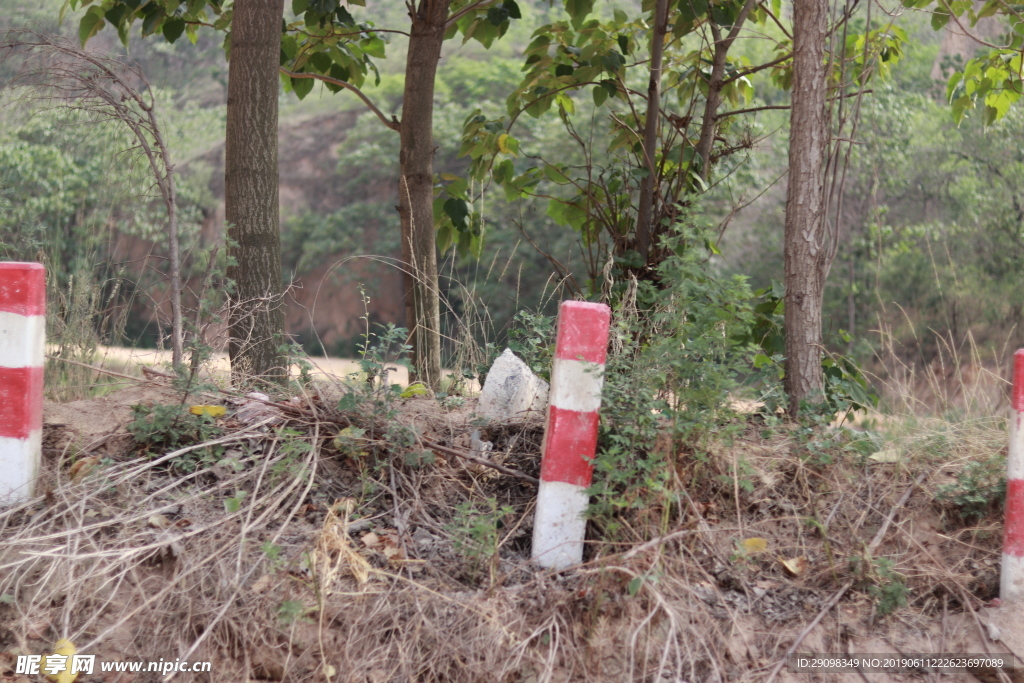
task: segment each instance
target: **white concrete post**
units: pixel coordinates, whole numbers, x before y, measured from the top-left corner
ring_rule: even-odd
[[[41,461],[41,445],[45,327],[45,269],[40,263],[0,262],[0,504],[18,502],[31,497]]]
[[[586,522],[583,516],[589,502],[585,489],[590,486],[598,433],[598,419],[610,320],[610,309],[607,305],[567,300],[560,305],[555,354],[551,376],[550,395],[542,453],[541,473],[533,535],[532,557],[543,567],[561,569],[581,563]]]

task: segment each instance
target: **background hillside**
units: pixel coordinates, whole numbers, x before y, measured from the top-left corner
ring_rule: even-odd
[[[976,117],[954,126],[940,79],[967,56],[964,39],[932,31],[925,16],[907,10],[898,21],[912,36],[905,56],[865,99],[843,207],[842,244],[826,291],[826,338],[830,347],[871,365],[894,355],[912,366],[928,367],[942,351],[974,345],[988,364],[1024,338],[1020,331],[1024,291],[1013,283],[1024,262],[1024,179],[1020,145],[1024,116],[1017,108],[986,132]],[[402,322],[400,275],[386,262],[399,254],[396,185],[398,139],[346,92],[335,95],[319,86],[303,101],[281,93],[280,160],[283,254],[286,275],[292,284],[287,329],[310,352],[349,356],[365,322]],[[0,147],[0,201],[5,202],[0,247],[6,257],[44,252],[59,263],[70,303],[76,274],[102,270],[106,293],[128,271],[117,299],[132,312],[121,326],[110,322],[108,332],[123,331],[126,343],[150,346],[160,343],[156,315],[166,307],[164,282],[144,274],[163,255],[148,217],[150,202],[146,182],[117,155],[117,130],[83,132],[54,112],[30,113],[25,103],[5,102]],[[478,319],[479,340],[501,342],[514,312],[550,310],[555,279],[545,251],[582,282],[586,255],[575,232],[554,225],[541,205],[525,200],[510,203],[494,192],[484,197],[485,241],[480,260],[447,254],[442,268],[448,314]],[[226,64],[216,35],[200,32],[198,49],[184,41],[132,40],[130,54],[160,93],[161,110],[183,178],[188,250],[195,254],[223,241],[222,168]],[[719,272],[746,275],[756,290],[782,280],[782,226],[785,190],[787,112],[769,110],[759,113],[750,131],[759,141],[710,194],[702,209],[720,234]],[[521,79],[521,53],[540,14],[555,18],[560,10],[541,3],[523,3],[524,19],[488,51],[475,44],[448,43],[438,77],[436,128],[438,173],[464,173],[468,161],[457,154],[463,120],[477,108],[490,117],[504,113],[504,99]],[[387,60],[380,62],[380,84],[366,89],[384,112],[401,112],[402,36],[395,36]],[[61,1],[49,0],[33,5],[1,0],[3,24],[54,31]],[[522,117],[519,134],[540,150],[578,154],[557,122]],[[754,78],[754,104],[771,105],[787,95]],[[92,49],[124,52],[108,31],[89,44]],[[392,2],[387,10],[400,19],[403,3]],[[59,30],[72,34],[76,20],[69,17]],[[602,134],[604,123],[595,118],[591,134]],[[124,299],[124,287],[139,289]]]

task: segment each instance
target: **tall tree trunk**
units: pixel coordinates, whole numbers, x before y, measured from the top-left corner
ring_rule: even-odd
[[[660,120],[660,86],[662,71],[662,63],[668,15],[667,0],[656,0],[651,35],[651,61],[643,145],[644,161],[649,173],[641,182],[636,231],[636,245],[638,251],[646,263],[656,227],[654,219],[654,198],[657,175],[656,155],[658,127]]]
[[[233,378],[236,382],[257,381],[283,382],[287,376],[284,357],[278,350],[284,340],[284,323],[278,183],[278,124],[279,62],[284,0],[237,0],[234,6],[230,52],[225,155],[225,199],[229,238],[233,241],[229,253],[235,261],[226,273],[236,288],[230,293],[229,348]]]
[[[788,187],[785,226],[785,352],[786,356],[785,389],[790,402],[790,414],[797,415],[802,400],[820,400],[823,384],[821,367],[822,331],[821,309],[828,255],[825,243],[823,166],[828,140],[828,122],[826,116],[826,77],[824,55],[828,8],[825,0],[794,0],[794,69],[791,116]]]
[[[415,378],[436,391],[441,385],[440,317],[438,275],[433,209],[433,171],[432,162],[435,149],[432,137],[433,103],[436,70],[440,58],[450,0],[420,0],[412,17],[405,80],[401,128],[401,175],[399,187],[403,261],[406,265],[406,319],[412,334]]]

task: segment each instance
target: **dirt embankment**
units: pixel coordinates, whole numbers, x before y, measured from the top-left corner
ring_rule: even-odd
[[[670,472],[670,481],[604,495],[638,504],[594,516],[584,564],[562,573],[537,570],[529,561],[535,490],[527,480],[464,460],[480,440],[491,442],[484,458],[530,477],[538,473],[541,432],[537,424],[481,426],[471,398],[398,398],[366,386],[334,384],[273,405],[241,399],[224,400],[226,412],[186,438],[182,420],[157,419],[143,443],[126,438],[125,422],[134,403],[183,404],[166,388],[132,387],[104,398],[48,407],[43,496],[0,513],[0,677],[25,683],[13,670],[16,655],[45,653],[59,637],[106,661],[172,660],[212,661],[213,672],[181,681],[446,681],[486,682],[595,681],[771,681],[801,681],[1024,680],[1024,670],[937,675],[924,671],[802,674],[781,665],[787,653],[1024,653],[1018,608],[996,604],[1001,521],[994,511],[967,525],[936,492],[957,479],[966,455],[1002,444],[1003,432],[970,424],[948,441],[932,429],[886,446],[899,457],[865,458],[841,430],[774,424],[772,416],[746,415],[724,437],[701,447],[661,440],[656,457]],[[82,678],[79,683],[158,680],[107,674]],[[354,390],[365,400],[339,403],[335,392]],[[87,473],[73,465],[92,457]]]

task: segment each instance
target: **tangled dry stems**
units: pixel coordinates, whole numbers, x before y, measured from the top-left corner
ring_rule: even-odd
[[[750,421],[732,443],[718,442],[704,460],[681,447],[664,454],[676,480],[644,509],[622,514],[615,538],[593,539],[586,564],[567,575],[537,571],[527,563],[533,492],[529,485],[498,473],[471,470],[456,460],[412,468],[380,441],[367,461],[345,460],[331,444],[339,421],[323,418],[238,428],[219,439],[155,457],[133,455],[73,482],[60,467],[47,471],[46,495],[0,513],[0,596],[0,640],[31,653],[63,636],[102,658],[212,660],[211,680],[468,681],[528,681],[761,680],[840,585],[853,582],[844,602],[876,628],[889,623],[918,624],[945,610],[971,608],[993,594],[999,523],[990,517],[969,528],[933,496],[938,485],[964,461],[1005,441],[1000,423],[975,419],[956,425],[919,422],[893,446],[905,454],[900,464],[874,464],[848,453],[828,465],[813,460],[793,429],[766,430]],[[515,510],[502,521],[493,555],[459,551],[468,531],[454,517],[459,503],[490,500]],[[871,568],[851,571],[849,557],[888,557],[906,585],[910,604],[887,618],[878,614],[869,587],[883,581]],[[537,471],[539,430],[505,428],[490,436],[517,468]],[[408,410],[405,418],[432,424],[433,440],[451,447],[470,426],[467,415]],[[920,471],[929,471],[873,554],[865,547],[908,485]],[[215,444],[240,450],[240,470],[231,472],[196,457]],[[827,651],[845,642],[837,613],[827,610],[816,642]],[[797,578],[788,575],[777,560],[806,556],[809,568]],[[767,553],[745,555],[739,542],[752,536],[767,539]],[[174,463],[190,456],[201,466],[187,473]],[[224,504],[244,491],[236,510]],[[367,530],[389,541],[366,541]]]

